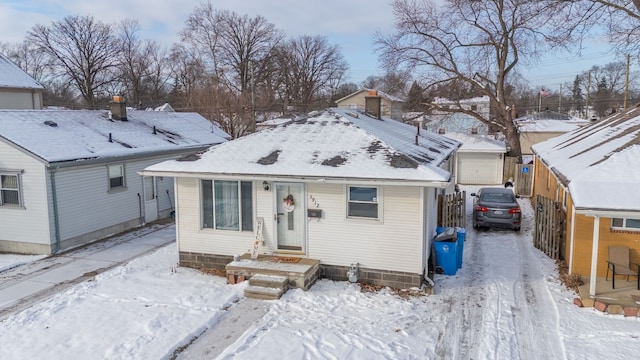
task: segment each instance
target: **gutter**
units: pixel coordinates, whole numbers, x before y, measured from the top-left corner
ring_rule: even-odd
[[[252,181],[257,180],[273,182],[290,182],[319,183],[336,184],[355,183],[365,185],[385,185],[408,186],[446,188],[450,187],[452,183],[450,179],[434,181],[424,180],[381,179],[361,178],[337,178],[314,176],[276,175],[254,174],[224,174],[201,172],[178,172],[156,171],[142,170],[137,173],[143,176],[157,176],[192,178],[205,178],[228,179],[247,181]]]
[[[52,255],[56,253],[60,250],[60,245],[61,241],[60,237],[60,233],[59,216],[57,202],[57,196],[55,178],[55,169],[49,168],[50,175],[52,194],[52,202],[54,222],[55,243],[55,247],[51,251]]]

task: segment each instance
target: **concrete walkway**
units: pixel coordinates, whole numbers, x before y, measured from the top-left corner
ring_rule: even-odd
[[[175,225],[171,223],[157,223],[89,245],[45,258],[15,268],[0,272],[0,322],[12,314],[19,312],[38,302],[42,301],[73,285],[91,278],[100,273],[175,241]]]
[[[212,328],[207,330],[191,343],[174,358],[178,360],[189,360],[212,359],[220,355],[226,348],[234,343],[248,329],[258,322],[269,309],[271,301],[258,300],[249,298],[245,298],[229,308],[222,319]]]

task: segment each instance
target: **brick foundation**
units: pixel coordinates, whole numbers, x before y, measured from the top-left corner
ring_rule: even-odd
[[[376,285],[387,286],[399,289],[407,289],[413,287],[420,287],[423,279],[422,275],[413,273],[401,272],[363,268],[359,268],[358,277],[359,282]],[[338,266],[321,264],[322,277],[325,278],[336,281],[348,281],[347,272],[351,268],[347,266]]]
[[[224,270],[226,265],[233,260],[232,256],[217,255],[211,254],[198,253],[186,252],[179,252],[179,262],[180,266],[198,269],[207,269]]]

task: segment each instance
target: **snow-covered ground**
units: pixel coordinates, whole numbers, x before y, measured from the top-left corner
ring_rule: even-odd
[[[436,275],[435,295],[402,298],[385,289],[377,293],[361,292],[357,284],[320,280],[308,291],[290,290],[279,301],[271,301],[267,313],[219,355],[220,359],[592,359],[636,359],[640,348],[640,319],[606,314],[573,305],[575,294],[559,284],[554,263],[532,247],[532,210],[528,200],[521,198],[524,220],[522,232],[467,230],[463,267],[455,276]],[[206,275],[191,269],[177,267],[177,250],[174,243],[155,252],[96,276],[93,280],[79,284],[4,320],[0,325],[0,359],[171,359],[178,348],[188,344],[205,330],[216,327],[226,313],[244,299],[243,290],[248,284],[228,285],[224,278]],[[0,254],[0,271],[38,258]]]

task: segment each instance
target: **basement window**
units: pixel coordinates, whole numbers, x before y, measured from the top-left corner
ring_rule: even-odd
[[[21,185],[21,175],[22,171],[11,171],[11,172],[0,170],[0,206],[5,207],[23,207]]]
[[[640,219],[620,218],[612,218],[611,221],[611,226],[613,229],[624,230],[629,230],[640,231]]]

